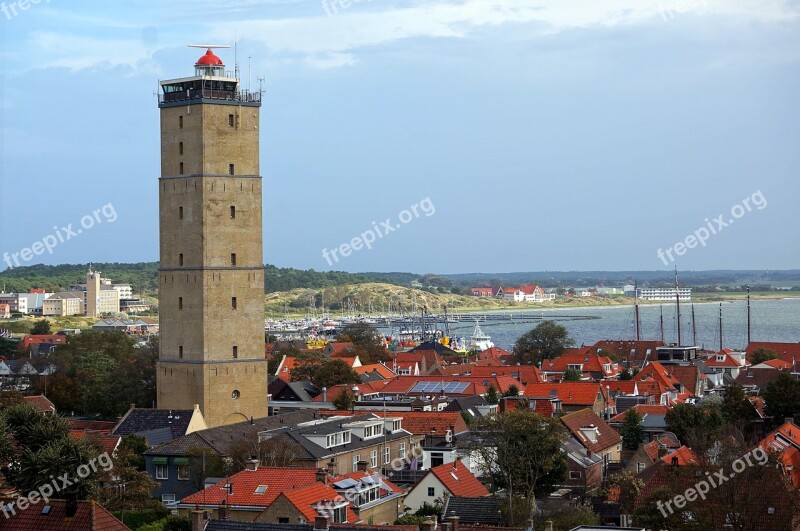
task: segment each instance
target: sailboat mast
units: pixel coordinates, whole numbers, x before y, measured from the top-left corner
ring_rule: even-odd
[[[639,312],[638,293],[638,286],[635,281],[635,306],[636,334],[636,338],[637,342],[641,340],[641,325]]]
[[[693,342],[693,346],[697,346],[697,336],[696,329],[695,314],[694,305],[693,302],[691,306],[692,316],[692,320]]]
[[[677,332],[677,345],[682,346],[681,327],[680,299],[679,292],[679,287],[678,278],[677,267],[675,267],[675,278],[676,300],[676,310]]]
[[[723,328],[722,307],[722,303],[720,303],[719,306],[719,348],[721,352],[723,349]]]
[[[663,309],[663,305],[660,305],[660,326],[661,338],[661,342],[664,343],[665,336],[664,335],[664,330]]]
[[[747,288],[747,334],[748,346],[751,342],[751,307],[750,290],[750,286],[748,283]]]

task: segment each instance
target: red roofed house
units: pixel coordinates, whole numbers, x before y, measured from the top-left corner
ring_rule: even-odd
[[[778,359],[791,363],[795,361],[800,361],[800,342],[796,343],[768,342],[750,342],[745,349],[748,360],[756,350],[761,349],[772,351]]]
[[[778,460],[785,474],[795,488],[800,487],[800,427],[797,426],[792,418],[787,418],[782,425],[768,434],[759,444],[762,449],[777,454]]]
[[[591,351],[601,354],[604,352],[608,355],[613,354],[620,363],[639,367],[651,361],[657,360],[657,354],[656,349],[665,345],[664,341],[642,341],[610,340],[600,340],[591,347]]]
[[[17,507],[14,500],[2,500],[4,517],[0,522],[0,529],[7,531],[70,531],[74,530],[89,531],[129,531],[128,527],[95,501],[72,501],[51,499],[46,504],[43,500],[34,505],[26,505],[25,511]],[[50,509],[44,510],[45,506]]]
[[[705,362],[706,366],[718,373],[727,374],[733,379],[737,378],[742,369],[746,370],[747,363],[745,359],[745,352],[734,352],[729,349],[724,349],[709,357]]]
[[[525,285],[517,287],[502,287],[497,290],[496,297],[519,302],[523,301],[530,302],[537,302],[554,300],[555,296],[554,294],[545,294],[542,288],[537,285]]]
[[[49,334],[45,335],[26,335],[19,345],[19,350],[27,354],[35,356],[44,353],[52,352],[56,347],[67,343],[67,336],[60,334]]]
[[[309,485],[282,492],[272,504],[257,517],[256,521],[282,524],[313,523],[319,514],[328,513],[331,523],[356,523],[362,519],[354,512],[351,504],[330,486],[321,482],[315,482]]]
[[[27,396],[23,397],[23,401],[27,404],[33,406],[38,411],[44,415],[53,415],[57,412],[55,406],[45,395],[35,395],[31,396]]]
[[[478,287],[473,287],[471,290],[472,296],[479,297],[494,297],[494,291],[492,288]]]
[[[375,377],[380,377],[384,379],[390,379],[397,375],[382,363],[374,363],[353,368],[358,375],[375,375]]]
[[[528,398],[557,399],[561,402],[561,409],[565,412],[574,412],[588,407],[596,413],[601,414],[608,408],[613,410],[613,402],[609,403],[605,393],[604,383],[598,382],[560,382],[558,383],[550,383],[528,384],[525,388],[523,395]]]
[[[214,484],[201,491],[182,499],[178,505],[179,512],[185,513],[196,508],[215,511],[218,518],[220,507],[227,504],[229,519],[244,521],[253,521],[285,491],[315,483],[321,474],[316,468],[259,467],[254,463],[248,464],[248,468]]]
[[[489,495],[489,491],[469,470],[459,459],[454,462],[432,468],[411,490],[406,497],[405,504],[414,511],[420,508],[424,502],[432,503],[438,499],[443,501],[450,496],[456,496],[472,498],[485,496]]]
[[[579,411],[565,415],[560,420],[571,433],[574,439],[591,452],[598,455],[606,462],[619,462],[621,453],[621,436],[588,407]]]
[[[510,358],[512,354],[506,350],[496,346],[494,346],[487,349],[481,351],[477,354],[478,360],[505,360]]]
[[[617,363],[606,357],[585,351],[582,352],[566,353],[554,359],[545,359],[542,364],[542,374],[547,380],[556,379],[560,380],[568,369],[573,369],[579,371],[584,379],[598,380],[607,379],[613,379],[618,377],[620,373],[620,369]]]
[[[473,366],[470,375],[474,377],[505,376],[509,376],[517,380],[524,385],[535,383],[544,383],[546,380],[538,368],[532,365],[513,365],[511,366]]]
[[[660,400],[657,402],[663,405],[668,405],[677,401],[679,393],[684,393],[683,384],[674,377],[664,365],[657,361],[649,363],[644,367],[634,376],[633,380],[639,383],[640,392],[642,392],[642,384],[655,382],[660,387]]]

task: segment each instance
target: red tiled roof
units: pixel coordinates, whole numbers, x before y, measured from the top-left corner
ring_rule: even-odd
[[[453,496],[469,497],[479,497],[486,496],[490,493],[485,486],[480,482],[460,460],[445,464],[432,468],[430,471],[444,486]]]
[[[613,377],[618,375],[620,371],[618,365],[609,358],[586,352],[565,354],[550,360],[544,360],[542,366],[542,370],[546,372],[567,372],[569,365],[582,365],[582,373],[593,372],[600,373],[605,377]]]
[[[280,495],[287,499],[303,516],[307,522],[313,522],[318,513],[315,507],[319,503],[338,501],[346,501],[334,489],[319,482],[316,482],[309,485],[284,492]],[[346,511],[347,513],[347,523],[354,523],[360,520],[352,509],[351,505],[348,503]]]
[[[120,436],[110,435],[110,430],[71,430],[67,433],[71,439],[75,441],[85,440],[89,443],[99,448],[101,451],[110,455],[116,450],[121,440]]]
[[[528,384],[525,388],[523,396],[530,397],[548,397],[555,396],[561,400],[564,405],[593,405],[602,391],[600,382],[560,382],[558,383],[550,383]]]
[[[787,362],[792,363],[794,359],[800,361],[800,343],[768,342],[750,342],[747,346],[745,350],[749,362],[754,351],[760,348],[766,349],[774,352],[777,358]]]
[[[489,367],[504,366],[503,360],[496,358],[488,357],[490,358],[481,359],[473,363],[473,366],[480,367]],[[485,350],[480,353],[486,352]]]
[[[670,367],[672,376],[680,382],[687,391],[694,393],[698,386],[698,381],[701,380],[703,376],[700,372],[699,367],[695,365],[673,365]]]
[[[680,382],[670,374],[668,370],[659,362],[655,361],[649,363],[645,366],[635,375],[633,379],[638,382],[644,382],[650,379],[652,379],[658,382],[668,390],[674,389]]]
[[[644,417],[648,415],[665,415],[669,409],[666,405],[642,404],[637,404],[632,407]],[[624,422],[627,411],[611,417],[610,422]]]
[[[480,352],[479,352],[478,356],[480,360],[497,359],[505,359],[509,358],[513,355],[506,350],[499,347],[494,346]]]
[[[22,399],[28,404],[34,407],[39,411],[45,413],[53,413],[57,410],[54,405],[48,398],[43,395],[36,395],[32,396],[26,396]]]
[[[565,415],[561,417],[561,421],[579,442],[591,451],[597,453],[601,452],[609,448],[620,444],[621,440],[619,433],[612,428],[602,419],[590,409],[587,408],[582,410]],[[596,435],[596,439],[594,442],[582,432],[581,428],[585,428],[593,426],[597,429]]]
[[[470,375],[474,366],[470,364],[452,364],[438,367],[431,372],[432,375],[447,375],[451,376]]]
[[[109,421],[103,421],[80,419],[76,419],[68,418],[68,422],[71,430],[85,430],[100,431],[105,430],[112,431],[116,426],[117,422]]]
[[[352,396],[352,391],[353,385],[358,387],[360,395],[374,395],[382,391],[383,389],[390,380],[376,380],[357,384],[338,384],[327,389],[327,400],[330,402],[336,399],[343,390],[349,395]],[[313,402],[323,402],[323,394],[321,393],[312,399]]]
[[[22,511],[15,507],[15,512],[8,510],[0,526],[5,531],[129,531],[128,527],[114,517],[104,508],[95,501],[78,501],[76,514],[71,517],[66,517],[66,500],[49,500],[47,504],[41,502],[37,505]],[[48,504],[51,508],[48,514],[42,514],[42,508]],[[6,503],[14,500],[2,500]]]
[[[771,367],[782,370],[791,369],[793,365],[789,362],[776,358],[777,359],[768,360],[762,363]]]
[[[347,355],[351,354],[354,349],[355,351],[355,345],[351,342],[329,342],[327,350],[331,351],[331,357],[338,357],[342,355]]]
[[[545,381],[538,368],[532,365],[515,365],[513,366],[475,366],[472,370],[471,376],[477,377],[498,376],[508,376],[519,380],[522,384],[526,385],[530,383],[541,383]]]
[[[731,368],[738,368],[742,366],[735,358],[728,353],[720,353],[718,354],[712,354],[707,360],[706,358],[705,364],[710,367]],[[718,356],[723,360],[719,361]]]
[[[355,372],[360,375],[364,374],[368,374],[376,372],[381,376],[386,379],[392,378],[396,375],[392,370],[380,363],[375,363],[373,364],[363,365],[359,367],[354,368]]]
[[[696,453],[686,446],[684,445],[661,458],[663,462],[670,465],[675,464],[679,466],[685,466],[691,464],[700,464],[700,459]]]
[[[68,340],[66,335],[58,334],[48,334],[46,335],[26,335],[21,342],[20,347],[22,350],[26,349],[33,344],[44,344],[59,345],[66,344]]]
[[[219,505],[226,502],[233,506],[240,506],[267,507],[283,492],[296,488],[305,486],[316,482],[317,469],[311,468],[279,467],[260,467],[256,470],[244,470],[218,482],[204,490],[191,495],[181,500],[181,504],[194,505]],[[264,485],[268,486],[263,494],[255,494],[257,487]],[[229,494],[225,486],[229,480],[231,484],[233,493]]]
[[[639,362],[648,361],[656,360],[656,348],[666,344],[661,341],[637,341],[615,340],[601,340],[592,345],[591,351],[597,353],[600,349],[615,354],[620,361],[635,361]]]

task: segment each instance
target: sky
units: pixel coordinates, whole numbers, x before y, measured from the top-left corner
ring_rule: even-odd
[[[264,262],[279,266],[323,270],[447,273],[560,270],[800,269],[800,226],[796,201],[800,195],[800,1],[758,0],[459,0],[373,0],[105,1],[0,2],[0,265],[158,261],[159,112],[155,95],[159,80],[189,76],[202,52],[187,44],[239,44],[216,51],[229,67],[238,57],[243,87],[263,90],[261,116],[261,171],[264,181]]]

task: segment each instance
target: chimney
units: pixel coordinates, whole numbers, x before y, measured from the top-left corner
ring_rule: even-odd
[[[553,531],[553,523],[551,520],[547,520],[545,523],[544,531]]]
[[[316,475],[316,481],[322,483],[327,486],[328,482],[328,475],[326,470],[322,468],[321,468],[317,470]]]
[[[321,530],[328,530],[328,523],[329,519],[327,515],[316,515],[314,522],[314,531]]]
[[[254,471],[258,470],[259,462],[259,460],[251,457],[252,458],[247,461],[246,462],[246,469],[250,471]]]
[[[206,518],[206,513],[197,509],[191,512],[191,531],[204,531],[204,521]]]
[[[367,472],[368,470],[368,462],[364,460],[362,460],[357,462],[357,470],[361,472]]]
[[[445,519],[450,523],[450,527],[451,531],[459,531],[459,523],[460,517],[456,516],[450,516]]]
[[[223,504],[219,506],[218,511],[219,520],[228,520],[229,516],[228,515],[228,507],[227,503],[223,503]]]
[[[73,518],[76,514],[78,509],[78,505],[77,496],[74,494],[70,494],[66,496],[65,503],[65,513],[68,518]]]
[[[794,420],[793,417],[786,417],[784,421],[786,423],[794,424]]]
[[[327,387],[323,386],[322,391],[322,402],[327,402]]]
[[[436,523],[432,520],[428,519],[430,520],[425,520],[420,527],[420,531],[435,531],[436,527]]]

